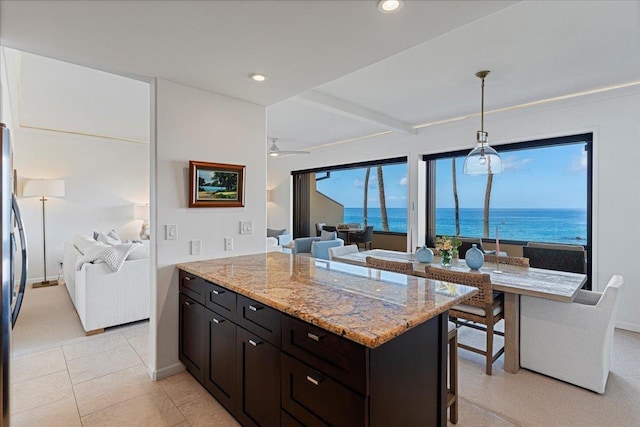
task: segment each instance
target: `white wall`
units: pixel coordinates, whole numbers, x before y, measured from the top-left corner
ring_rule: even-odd
[[[47,275],[49,279],[56,278],[63,255],[64,242],[69,241],[77,234],[91,235],[94,230],[107,231],[114,228],[124,240],[138,238],[142,220],[133,220],[133,204],[149,202],[149,84],[38,56],[3,48],[4,63],[8,84],[7,91],[3,93],[3,103],[9,99],[13,119],[10,130],[14,148],[14,166],[18,175],[18,196],[27,238],[29,259],[28,280],[33,282],[43,278],[42,205],[38,198],[21,198],[21,188],[25,179],[65,179],[66,193],[64,198],[49,198],[46,203]],[[132,140],[145,140],[148,142],[129,142]]]
[[[611,276],[617,273],[624,274],[625,281],[617,323],[619,327],[640,331],[640,269],[638,257],[640,242],[640,166],[640,87],[629,88],[485,116],[485,128],[489,132],[491,143],[499,148],[499,144],[589,132],[594,132],[594,195],[593,200],[594,228],[593,233],[594,289],[602,290]],[[409,155],[409,207],[413,201],[418,209],[411,219],[413,230],[417,230],[424,216],[423,190],[419,193],[419,155],[424,154],[471,148],[475,145],[475,134],[480,122],[475,118],[438,126],[425,128],[416,136],[386,136],[313,151],[310,156],[275,158],[268,163],[268,186],[277,190],[272,192],[272,201],[269,205],[269,224],[291,224],[290,171],[306,168]],[[414,240],[420,244],[424,237],[424,231],[414,234]]]
[[[178,263],[252,253],[264,252],[266,244],[266,156],[265,152],[266,134],[265,124],[266,116],[264,107],[157,79],[154,95],[156,108],[155,125],[155,144],[152,160],[153,181],[152,186],[152,205],[156,206],[155,219],[152,213],[152,232],[158,237],[151,255],[157,257],[157,291],[153,293],[151,324],[152,338],[151,349],[156,349],[151,359],[151,376],[161,378],[181,370],[182,366],[178,361],[178,272],[174,265]],[[188,164],[190,160],[246,165],[245,206],[241,208],[188,208]],[[178,229],[178,240],[164,240],[164,228],[166,224],[176,224]],[[239,235],[240,220],[253,220],[254,234]],[[202,255],[190,256],[190,242],[193,238],[202,240]],[[224,237],[233,237],[235,248],[234,252],[224,252]]]

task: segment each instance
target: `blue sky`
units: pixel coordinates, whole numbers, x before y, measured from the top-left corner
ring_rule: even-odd
[[[586,208],[586,154],[583,144],[567,145],[501,153],[504,169],[502,173],[494,175],[491,202],[491,208]],[[366,168],[331,172],[331,178],[316,182],[318,190],[347,207],[361,208],[363,203],[363,188]],[[483,208],[486,176],[471,176],[462,174],[464,157],[456,159],[459,203],[461,208]],[[387,208],[406,208],[407,198],[407,164],[383,166]],[[436,167],[436,198],[438,207],[447,208],[454,207],[452,189],[451,159],[438,160]],[[379,207],[376,169],[372,167],[369,184],[369,207]]]
[[[583,143],[508,152],[501,153],[504,169],[502,173],[494,175],[491,196],[491,208],[586,208],[586,154]],[[464,157],[456,159],[458,193],[460,208],[483,208],[486,184],[486,176],[463,175],[462,170]],[[451,159],[437,160],[436,174],[437,178],[436,191],[436,202],[438,207],[447,208],[454,207],[452,188]]]
[[[346,208],[362,208],[363,202],[363,192],[366,168],[339,171],[332,171],[329,179],[322,180],[317,182],[317,189],[328,196],[340,203]],[[383,166],[383,175],[387,208],[406,208],[407,202],[407,164],[396,164]],[[369,182],[368,207],[374,208],[379,207],[378,186],[376,168],[372,167]]]

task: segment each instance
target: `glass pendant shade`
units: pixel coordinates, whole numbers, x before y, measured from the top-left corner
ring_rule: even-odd
[[[470,175],[485,175],[490,173],[493,174],[502,172],[502,162],[496,150],[483,143],[479,143],[466,157],[463,167],[463,173]]]
[[[463,167],[463,173],[470,175],[482,175],[499,173],[503,171],[501,159],[496,150],[490,147],[488,143],[488,133],[484,131],[484,79],[490,72],[487,70],[476,72],[477,77],[481,78],[482,82],[481,89],[481,130],[477,131],[476,137],[477,145],[466,157]]]

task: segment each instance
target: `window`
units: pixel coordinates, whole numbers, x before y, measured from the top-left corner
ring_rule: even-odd
[[[394,158],[351,164],[347,164],[292,172],[294,179],[294,231],[300,236],[309,235],[315,224],[337,225],[341,223],[356,223],[362,226],[371,225],[374,232],[407,234],[407,157]]]
[[[503,162],[503,172],[492,176],[483,175],[475,176],[462,174],[462,168],[467,151],[424,156],[427,166],[427,242],[432,244],[436,235],[458,235],[462,237],[477,237],[494,240],[498,231],[501,242],[524,245],[528,242],[536,242],[583,245],[587,254],[587,275],[591,278],[591,242],[592,134],[585,134],[504,145],[497,147]]]
[[[344,223],[357,223],[369,225],[373,225],[375,231],[383,231],[403,233],[407,233],[407,162],[399,164],[383,164],[340,170],[331,171],[328,177],[324,172],[316,174],[316,187],[319,192],[336,201],[344,206]]]

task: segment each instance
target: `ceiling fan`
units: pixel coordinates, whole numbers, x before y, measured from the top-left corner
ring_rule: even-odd
[[[272,142],[270,148],[269,146],[267,154],[272,157],[276,157],[281,155],[296,154],[310,154],[310,152],[308,151],[292,150],[280,150],[276,144],[277,138],[270,138],[271,142]]]

